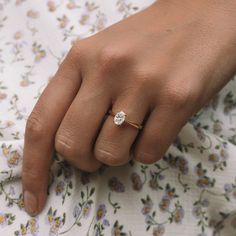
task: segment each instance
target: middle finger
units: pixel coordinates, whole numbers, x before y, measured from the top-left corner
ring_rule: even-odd
[[[108,92],[101,86],[91,86],[91,84],[88,80],[84,80],[78,93],[67,112],[57,132],[56,136],[55,145],[56,149],[65,159],[78,168],[88,172],[92,172],[96,170],[100,167],[102,163],[94,158],[92,150],[94,141],[104,119],[104,116],[109,108],[110,104],[110,98]]]

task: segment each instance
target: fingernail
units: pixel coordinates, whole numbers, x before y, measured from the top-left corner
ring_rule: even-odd
[[[35,195],[28,191],[24,191],[24,201],[25,209],[28,214],[32,216],[35,216],[37,214],[37,210],[38,206],[36,197],[35,196]]]

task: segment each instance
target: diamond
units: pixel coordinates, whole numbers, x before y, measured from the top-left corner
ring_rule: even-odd
[[[114,117],[114,123],[117,125],[121,125],[125,120],[125,118],[126,114],[122,111],[119,112],[118,111]]]

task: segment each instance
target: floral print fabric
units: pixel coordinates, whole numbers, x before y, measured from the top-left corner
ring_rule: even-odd
[[[104,167],[95,173],[89,174],[76,170],[55,153],[55,160],[51,170],[51,180],[48,189],[48,200],[42,213],[36,217],[30,217],[25,213],[21,190],[22,151],[24,143],[24,131],[27,118],[37,100],[73,43],[75,39],[87,37],[124,18],[149,6],[154,0],[45,0],[41,1],[19,0],[0,0],[0,234],[4,236],[15,235],[52,236],[56,235],[107,236],[205,236],[236,236],[236,230],[236,78],[231,80],[210,103],[189,120],[168,150],[163,159],[152,165],[143,165],[133,161],[122,167]]]

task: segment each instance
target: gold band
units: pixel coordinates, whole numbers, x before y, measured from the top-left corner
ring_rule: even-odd
[[[125,122],[134,127],[140,130],[144,127],[143,126],[139,124],[125,119],[124,122]],[[111,110],[107,113],[115,117],[117,115]]]

